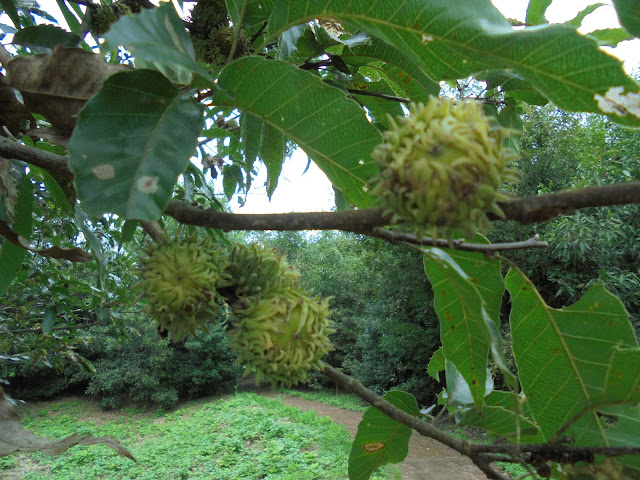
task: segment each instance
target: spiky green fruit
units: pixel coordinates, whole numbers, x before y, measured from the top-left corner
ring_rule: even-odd
[[[229,285],[228,265],[228,256],[220,248],[211,245],[210,239],[204,240],[193,237],[185,240],[176,239],[149,246],[146,250],[148,256],[141,258],[139,272],[140,280],[138,284],[148,302],[145,310],[159,325],[164,330],[168,331],[172,338],[181,339],[190,333],[194,334],[197,329],[216,317],[225,299],[219,294],[219,289]]]
[[[299,285],[300,275],[276,249],[257,244],[246,245],[242,244],[235,244],[231,252],[228,271],[231,277],[232,287],[236,296],[243,307],[262,298],[268,297],[278,290],[289,287],[295,288]]]
[[[105,2],[101,2],[98,6],[91,6],[89,28],[92,33],[96,35],[104,35],[109,30],[111,25],[115,22],[122,16],[133,13],[131,9],[125,2],[120,2],[116,1],[111,3]]]
[[[477,228],[482,229],[488,225],[487,212],[503,217],[503,213],[496,202],[507,198],[498,188],[506,181],[515,180],[515,172],[507,165],[517,155],[502,142],[509,132],[492,125],[477,102],[431,97],[427,105],[411,103],[409,116],[398,118],[397,123],[391,119],[392,126],[384,135],[384,143],[375,148],[373,156],[382,173],[372,180],[373,193],[380,197],[395,221],[415,226],[420,234],[427,232],[434,236],[442,231],[450,235],[454,229],[472,236]]]
[[[264,379],[276,384],[280,383],[288,385],[308,381],[309,370],[321,370],[321,357],[333,349],[328,336],[334,332],[329,317],[328,299],[311,298],[298,289],[286,288],[240,311],[232,333],[234,349],[238,352],[238,360],[246,363],[247,367],[246,374],[255,369],[257,381]]]

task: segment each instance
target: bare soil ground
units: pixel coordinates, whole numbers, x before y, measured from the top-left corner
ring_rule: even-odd
[[[403,480],[486,480],[486,476],[466,457],[447,447],[433,440],[414,433],[411,437],[408,456],[399,466],[403,471]],[[346,427],[354,438],[363,413],[343,409],[297,397],[284,395],[283,400],[284,404],[298,408],[304,411],[313,410],[320,416],[327,416],[333,421]],[[282,395],[272,392],[260,392],[260,394],[273,397]]]

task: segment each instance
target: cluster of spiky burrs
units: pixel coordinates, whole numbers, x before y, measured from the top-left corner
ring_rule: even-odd
[[[328,301],[310,295],[300,284],[300,274],[274,249],[255,244],[250,245],[236,244],[229,253],[205,240],[194,237],[185,240],[173,239],[151,246],[146,250],[147,256],[141,259],[139,286],[148,302],[146,310],[173,339],[181,339],[217,317],[221,308],[231,308],[234,314],[234,327],[231,332],[232,344],[238,355],[238,361],[246,363],[246,374],[255,371],[258,382],[263,379],[275,383],[294,384],[307,381],[309,370],[321,370],[321,357],[333,349],[328,336],[334,332],[329,319]]]
[[[500,217],[504,215],[497,202],[507,198],[499,189],[504,182],[515,180],[515,171],[507,165],[517,155],[504,144],[509,131],[492,125],[477,102],[431,97],[427,104],[410,104],[410,114],[395,121],[390,119],[391,127],[384,135],[384,142],[374,150],[373,156],[381,172],[372,181],[372,192],[379,197],[392,215],[394,221],[415,227],[420,235],[427,233],[434,237],[443,232],[450,238],[455,230],[472,237],[476,230],[485,228],[488,224],[487,212]]]

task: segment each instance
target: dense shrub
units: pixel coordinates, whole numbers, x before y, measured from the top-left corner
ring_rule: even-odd
[[[79,349],[79,353],[91,360],[96,372],[90,372],[71,362],[59,371],[42,362],[36,363],[22,362],[16,366],[8,377],[10,381],[7,391],[14,397],[23,399],[46,398],[64,392],[85,393],[99,397],[104,407],[115,408],[126,402],[140,402],[169,408],[175,406],[180,400],[232,391],[241,369],[234,365],[235,357],[231,350],[224,326],[211,322],[208,326],[208,331],[200,331],[197,338],[181,342],[171,342],[159,335],[154,324],[142,319],[130,325],[132,333],[128,339],[120,340],[104,332],[93,332],[90,343]]]
[[[223,327],[212,321],[208,326],[208,332],[200,331],[198,337],[182,342],[172,342],[159,336],[154,325],[147,323],[139,326],[139,333],[122,343],[110,338],[105,340],[103,356],[94,362],[97,373],[91,378],[86,393],[101,397],[103,406],[113,408],[125,401],[141,402],[155,404],[165,407],[173,407],[181,400],[233,390],[235,380],[240,372],[238,367],[234,366],[235,356],[231,351],[228,340]]]

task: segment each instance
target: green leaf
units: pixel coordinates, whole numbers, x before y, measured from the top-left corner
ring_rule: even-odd
[[[637,0],[613,0],[613,3],[616,9],[621,25],[630,33],[636,37],[640,37],[640,4],[638,4]]]
[[[31,237],[33,222],[33,204],[34,200],[33,189],[33,184],[29,178],[25,177],[22,182],[18,191],[18,197],[14,212],[15,216],[15,220],[12,226],[13,231],[21,235],[27,239]],[[5,292],[16,276],[27,253],[26,250],[6,240],[1,244],[0,255],[0,296]]]
[[[492,336],[488,325],[495,327],[494,321],[489,318],[481,295],[471,277],[467,275],[446,251],[436,248],[426,248],[424,252],[424,267],[434,292],[434,304],[440,323],[440,332],[444,356],[448,361],[453,363],[468,385],[475,404],[478,409],[482,408],[487,376],[487,358]]]
[[[15,0],[0,0],[0,5],[2,9],[10,18],[16,29],[20,30],[21,26],[20,17],[17,11],[17,6]]]
[[[521,134],[523,130],[523,124],[516,101],[515,100],[511,100],[510,104],[500,110],[499,114],[497,116],[498,123],[503,127],[509,130],[512,134],[503,140],[505,144],[516,152],[519,152],[519,134]]]
[[[64,18],[72,33],[77,34],[79,29],[80,23],[77,18],[69,8],[64,0],[55,0],[60,9]]]
[[[375,120],[389,128],[387,114],[393,118],[404,117],[404,112],[399,102],[385,99],[375,96],[361,95],[353,92],[358,102],[366,107],[369,113]],[[371,93],[379,93],[387,95],[395,95],[395,93],[385,80],[370,82],[366,81],[361,75],[357,74],[352,76],[351,80],[347,86],[350,89]]]
[[[581,26],[583,21],[586,16],[592,13],[597,9],[606,4],[602,3],[597,3],[590,5],[585,8],[578,13],[574,18],[564,23],[573,26],[577,28]]]
[[[617,348],[638,348],[634,331],[626,311],[621,301],[599,284],[591,286],[579,301],[568,307],[557,309],[549,307],[542,299],[529,279],[520,272],[511,269],[506,278],[506,284],[511,296],[512,306],[510,317],[513,353],[518,369],[523,392],[528,400],[533,416],[540,427],[545,440],[549,440],[562,427],[577,415],[586,412],[595,405],[603,401],[602,393],[608,381],[607,376]],[[589,420],[601,426],[606,421],[592,412]]]
[[[609,28],[607,29],[602,29],[593,31],[588,33],[588,35],[597,39],[599,45],[604,46],[609,46],[614,47],[618,45],[618,43],[629,40],[631,40],[635,37],[622,28]]]
[[[54,325],[57,318],[57,312],[55,307],[47,307],[44,312],[43,317],[41,324],[41,329],[44,334],[49,334],[52,330]]]
[[[147,10],[135,15],[125,15],[112,25],[110,29],[105,35],[104,51],[112,51],[120,45],[124,46],[134,55],[137,68],[155,66],[162,69],[167,67],[174,72],[175,78],[182,78],[184,74],[179,67],[199,75],[213,85],[213,80],[209,73],[196,62],[193,46],[182,19],[178,15],[173,5],[169,2],[163,2],[156,8]]]
[[[326,84],[313,73],[301,70],[289,63],[254,56],[241,58],[227,65],[222,71],[218,80],[219,90],[215,91],[212,97],[213,104],[238,108],[259,118],[297,143],[322,170],[337,188],[343,191],[349,202],[364,208],[372,203],[366,189],[367,180],[378,171],[370,155],[374,147],[381,142],[381,134],[366,118],[364,111],[341,90]]]
[[[456,415],[456,420],[464,425],[480,428],[491,433],[509,438],[519,443],[533,443],[540,440],[538,427],[526,413],[530,413],[526,400],[523,396],[511,392],[493,391],[485,398],[485,405],[481,413],[474,409],[467,409]]]
[[[238,25],[239,24],[243,3],[246,3],[245,12],[242,21],[242,26],[245,28],[249,28],[267,21],[270,15],[276,0],[224,0],[230,17],[234,25]]]
[[[249,113],[243,112],[240,117],[240,134],[241,134],[244,157],[248,170],[250,170],[259,154],[262,135],[262,129],[263,123],[261,119]]]
[[[77,47],[81,41],[80,37],[72,33],[67,32],[61,28],[51,25],[39,25],[37,26],[30,26],[23,29],[16,33],[12,43],[28,47],[41,47],[52,48],[57,45],[68,47]]]
[[[178,176],[184,171],[197,144],[197,138],[203,127],[202,107],[193,99],[190,92],[182,93],[158,72],[147,70],[136,70],[118,73],[108,78],[99,92],[89,100],[81,112],[69,144],[70,152],[69,165],[74,172],[77,191],[85,210],[92,216],[99,216],[106,212],[115,213],[127,219],[154,220],[158,218],[168,203]],[[95,132],[101,132],[97,138]]]
[[[279,131],[265,122],[262,126],[262,135],[260,147],[260,157],[267,169],[267,178],[266,189],[269,200],[276,189],[284,161],[286,148],[284,135]]]
[[[447,253],[464,272],[468,275],[469,279],[477,288],[484,302],[487,313],[497,326],[500,326],[500,309],[505,289],[503,276],[501,270],[501,264],[499,260],[485,255],[481,253],[466,251],[458,249],[446,249]],[[473,243],[484,244],[490,244],[489,240],[482,235],[478,234],[473,237]]]
[[[278,41],[278,49],[276,58],[283,60],[288,59],[296,50],[296,44],[308,28],[308,25],[297,25],[299,26],[294,26],[283,32]]]
[[[412,431],[410,427],[391,419],[379,410],[371,406],[365,412],[352,446],[349,461],[349,480],[368,480],[372,474],[378,467],[391,463],[398,463],[406,458],[408,451],[408,446]],[[391,391],[382,397],[382,398],[410,415],[420,416],[420,414],[416,400],[411,394],[400,391]]]
[[[537,25],[548,23],[548,21],[545,16],[545,13],[553,0],[530,0],[527,8],[525,21],[528,26],[532,26]]]
[[[291,26],[317,18],[334,18],[353,29],[362,30],[396,48],[422,65],[432,78],[439,80],[463,78],[484,70],[512,70],[528,81],[551,101],[564,110],[605,113],[614,121],[628,126],[640,126],[640,109],[636,95],[640,90],[640,86],[625,73],[621,61],[601,50],[593,39],[580,34],[575,28],[567,25],[551,25],[515,30],[489,1],[465,0],[454,2],[447,0],[407,0],[382,8],[372,8],[368,0],[355,0],[346,4],[340,0],[311,0],[304,2],[293,0],[283,0],[276,3],[268,25],[270,37],[274,37]]]
[[[445,365],[446,393],[446,403],[450,406],[466,406],[474,404],[474,399],[469,385],[458,370],[453,362],[446,360]],[[484,393],[487,394],[493,390],[494,383],[489,371],[485,377]]]
[[[351,49],[342,55],[343,60],[349,64],[358,65],[364,65],[374,62],[384,61],[382,69],[387,75],[405,94],[411,101],[427,103],[430,95],[439,96],[440,84],[430,77],[428,68],[420,62],[416,62],[411,56],[406,55],[399,49],[387,44],[373,37],[368,45]]]
[[[442,347],[439,347],[433,354],[428,365],[427,370],[428,375],[435,379],[437,381],[439,381],[439,372],[444,371],[446,366],[446,359]]]
[[[139,225],[139,221],[126,220],[122,228],[120,241],[120,245],[128,242],[132,240]]]
[[[43,182],[48,192],[58,208],[63,212],[69,214],[73,213],[73,208],[67,195],[57,181],[46,170],[30,165],[29,169],[38,180]]]
[[[500,87],[503,92],[515,99],[533,105],[547,105],[548,99],[537,90],[527,81],[520,76],[510,71],[499,71],[493,70],[482,74],[478,75],[478,79],[486,81],[488,89],[494,89]]]
[[[92,229],[90,229],[87,223],[90,220],[87,214],[79,205],[75,209],[74,222],[77,228],[82,232],[95,256],[98,264],[98,284],[99,288],[103,288],[105,284],[106,270],[105,258],[100,241]]]

